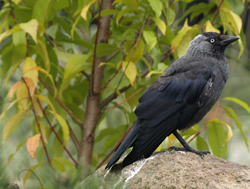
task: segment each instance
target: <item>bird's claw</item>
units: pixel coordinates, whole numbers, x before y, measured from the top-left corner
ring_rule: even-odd
[[[204,158],[204,155],[208,155],[207,154],[212,152],[208,151],[200,151],[190,148],[191,149],[182,148],[173,146],[169,148],[169,151],[174,151],[172,150],[179,151],[189,151],[201,156],[201,158]]]

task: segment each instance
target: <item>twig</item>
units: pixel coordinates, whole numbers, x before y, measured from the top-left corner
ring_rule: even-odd
[[[26,33],[26,47],[27,51],[26,56],[29,57],[29,46],[28,33]]]
[[[52,170],[53,170],[50,158],[49,157],[49,153],[48,155],[47,149],[45,144],[44,139],[42,135],[40,124],[37,117],[33,101],[30,91],[29,87],[25,79],[23,77],[22,79],[24,83],[25,83],[26,87],[27,88],[31,103],[33,112],[35,117],[36,122],[38,127],[39,132],[41,136],[40,137],[43,145],[44,151],[45,149],[46,156],[48,160],[50,166]]]
[[[61,106],[74,120],[80,124],[82,124],[82,121],[81,121],[75,117],[73,113],[71,113],[63,103],[56,97],[55,98],[56,100]],[[53,97],[54,95],[54,94],[52,90],[47,86],[40,76],[39,75],[39,79],[41,82],[50,93]]]
[[[132,125],[128,130],[121,138],[117,143],[113,149],[111,151],[104,159],[96,168],[97,169],[101,167],[107,160],[111,155],[118,147],[127,135],[132,128]]]
[[[83,69],[81,72],[87,79],[89,82],[90,76],[91,75],[88,75]]]
[[[195,138],[208,126],[209,122],[207,122],[207,124],[199,131],[187,142],[189,143]],[[222,100],[218,100],[218,103],[215,111],[212,117],[211,116],[211,120],[214,118],[219,108],[220,102]]]
[[[69,126],[70,136],[78,151],[79,153],[80,148],[80,144],[73,131],[68,122],[67,123]]]
[[[211,24],[213,25],[216,18],[219,12],[219,10],[224,0],[221,0],[221,2],[219,4],[213,19]]]
[[[42,110],[43,114],[49,125],[51,129],[54,133],[61,144],[66,152],[67,152],[70,157],[74,162],[77,166],[78,163],[73,157],[69,151],[63,143],[63,142],[55,130],[47,116],[44,109],[43,108],[39,99],[37,99],[37,101],[41,110]]]
[[[52,39],[45,33],[44,32],[44,37],[48,40],[51,46],[54,47],[55,45],[53,41],[54,40],[50,40]]]
[[[120,107],[119,106],[133,97],[140,91],[144,88],[144,86],[142,87],[130,96],[124,101],[118,104],[117,105],[105,110],[105,111],[102,112],[107,112],[116,108],[116,107]]]
[[[12,1],[10,0],[9,1],[9,2],[11,10],[11,14],[14,19],[16,24],[18,24],[16,20],[15,13],[14,15],[14,10],[12,5]]]

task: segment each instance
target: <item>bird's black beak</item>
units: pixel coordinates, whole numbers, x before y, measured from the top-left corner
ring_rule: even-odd
[[[221,40],[220,43],[222,46],[226,46],[233,42],[234,42],[240,38],[235,36],[230,36],[224,35],[223,38],[222,42]]]

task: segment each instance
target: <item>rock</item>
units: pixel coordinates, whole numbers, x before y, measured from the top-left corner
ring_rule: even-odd
[[[94,174],[99,178],[104,178],[104,181],[100,182],[101,188],[108,188],[111,186],[110,181],[112,177],[117,176],[117,178],[112,180],[113,184],[113,188],[131,188],[157,189],[161,188],[168,189],[197,188],[240,189],[246,189],[250,188],[250,168],[244,165],[230,162],[212,155],[206,155],[202,158],[194,153],[186,152],[165,152],[157,153],[147,159],[140,160],[122,169],[118,165],[110,171],[104,170],[105,165]]]

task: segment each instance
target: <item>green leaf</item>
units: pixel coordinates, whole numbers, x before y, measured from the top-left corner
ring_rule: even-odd
[[[47,15],[47,10],[51,1],[52,0],[37,0],[33,8],[32,17],[33,18],[37,20],[39,22],[44,23]]]
[[[148,47],[148,53],[154,48],[157,42],[157,39],[154,32],[152,31],[145,31],[144,29],[143,34],[143,36],[145,40]]]
[[[224,140],[227,141],[233,136],[233,133],[231,127],[226,123],[215,118],[213,118],[213,119],[208,122],[210,122],[219,123],[223,125],[227,130],[228,134],[227,133],[227,138]]]
[[[159,0],[148,0],[150,5],[154,11],[156,15],[156,17],[160,17],[161,15],[163,6],[161,1]]]
[[[25,186],[26,182],[30,176],[32,172],[33,171],[39,166],[44,163],[48,161],[43,161],[41,162],[40,162],[37,164],[31,167],[26,173],[23,179],[23,188],[25,189]]]
[[[247,147],[249,152],[250,152],[250,150],[246,135],[245,134],[245,133],[242,128],[242,125],[239,120],[236,114],[232,108],[225,106],[221,106],[226,110],[226,114],[235,121],[236,124],[241,133],[242,136]]]
[[[168,26],[170,26],[175,20],[175,16],[176,16],[175,12],[172,8],[168,7],[166,10],[166,17]]]
[[[228,97],[224,98],[221,100],[225,100],[234,102],[238,104],[244,108],[244,109],[250,113],[250,109],[249,105],[242,101],[236,98],[232,97]]]
[[[76,74],[81,70],[83,65],[85,64],[86,60],[88,57],[87,55],[83,54],[76,54],[72,56],[68,61],[65,67],[64,72],[64,79],[68,78],[72,78],[75,77]]]
[[[64,143],[63,145],[65,145],[69,138],[69,130],[68,125],[64,119],[58,114],[56,114],[56,118],[60,125],[61,125],[63,133],[63,137]],[[49,112],[53,114],[52,110],[51,112],[50,110]]]
[[[8,158],[8,166],[11,160],[15,154],[23,145],[24,144],[26,143],[27,139],[26,140],[22,142],[19,144],[18,145],[16,148],[15,152],[11,154]]]
[[[102,10],[101,13],[101,17],[108,16],[109,15],[113,15],[119,13],[119,10],[109,9],[105,9],[107,10]],[[94,19],[98,18],[99,14],[96,14],[94,18],[92,19]]]
[[[222,124],[214,122],[210,122],[208,126],[208,131],[209,133],[208,138],[209,144],[212,150],[213,154],[217,156],[225,159],[226,158],[227,150],[227,144],[229,143],[224,140],[227,138],[227,135]]]
[[[129,13],[134,12],[139,10],[132,8],[126,8],[124,9],[118,12],[120,13],[117,14],[116,21],[117,27],[119,25],[120,19],[127,13]]]
[[[62,92],[69,86],[70,82],[71,79],[77,75],[80,71],[84,69],[83,65],[85,64],[88,57],[87,55],[83,54],[76,54],[72,56],[71,57],[68,61],[64,69],[64,77],[62,83],[60,87],[59,94],[60,98],[62,98]]]
[[[73,163],[66,159],[62,157],[55,157],[57,158],[53,158],[52,161],[53,167],[54,165],[53,163],[56,162],[57,162],[57,165],[59,165],[61,169],[64,169],[62,170],[67,172],[67,177],[68,175],[71,179],[72,177],[74,172],[75,174],[76,170],[76,169]],[[58,168],[57,170],[59,170]]]
[[[17,126],[21,121],[23,117],[29,110],[29,109],[27,110],[20,110],[15,114],[8,119],[5,124],[3,130],[2,137],[3,139],[3,143],[5,143],[9,137],[12,132],[14,131]]]
[[[102,57],[110,55],[116,52],[122,50],[115,45],[110,44],[106,43],[99,43],[97,44],[96,57]]]
[[[197,135],[196,142],[197,150],[202,151],[209,151],[209,148],[207,143],[202,137],[198,136]]]

